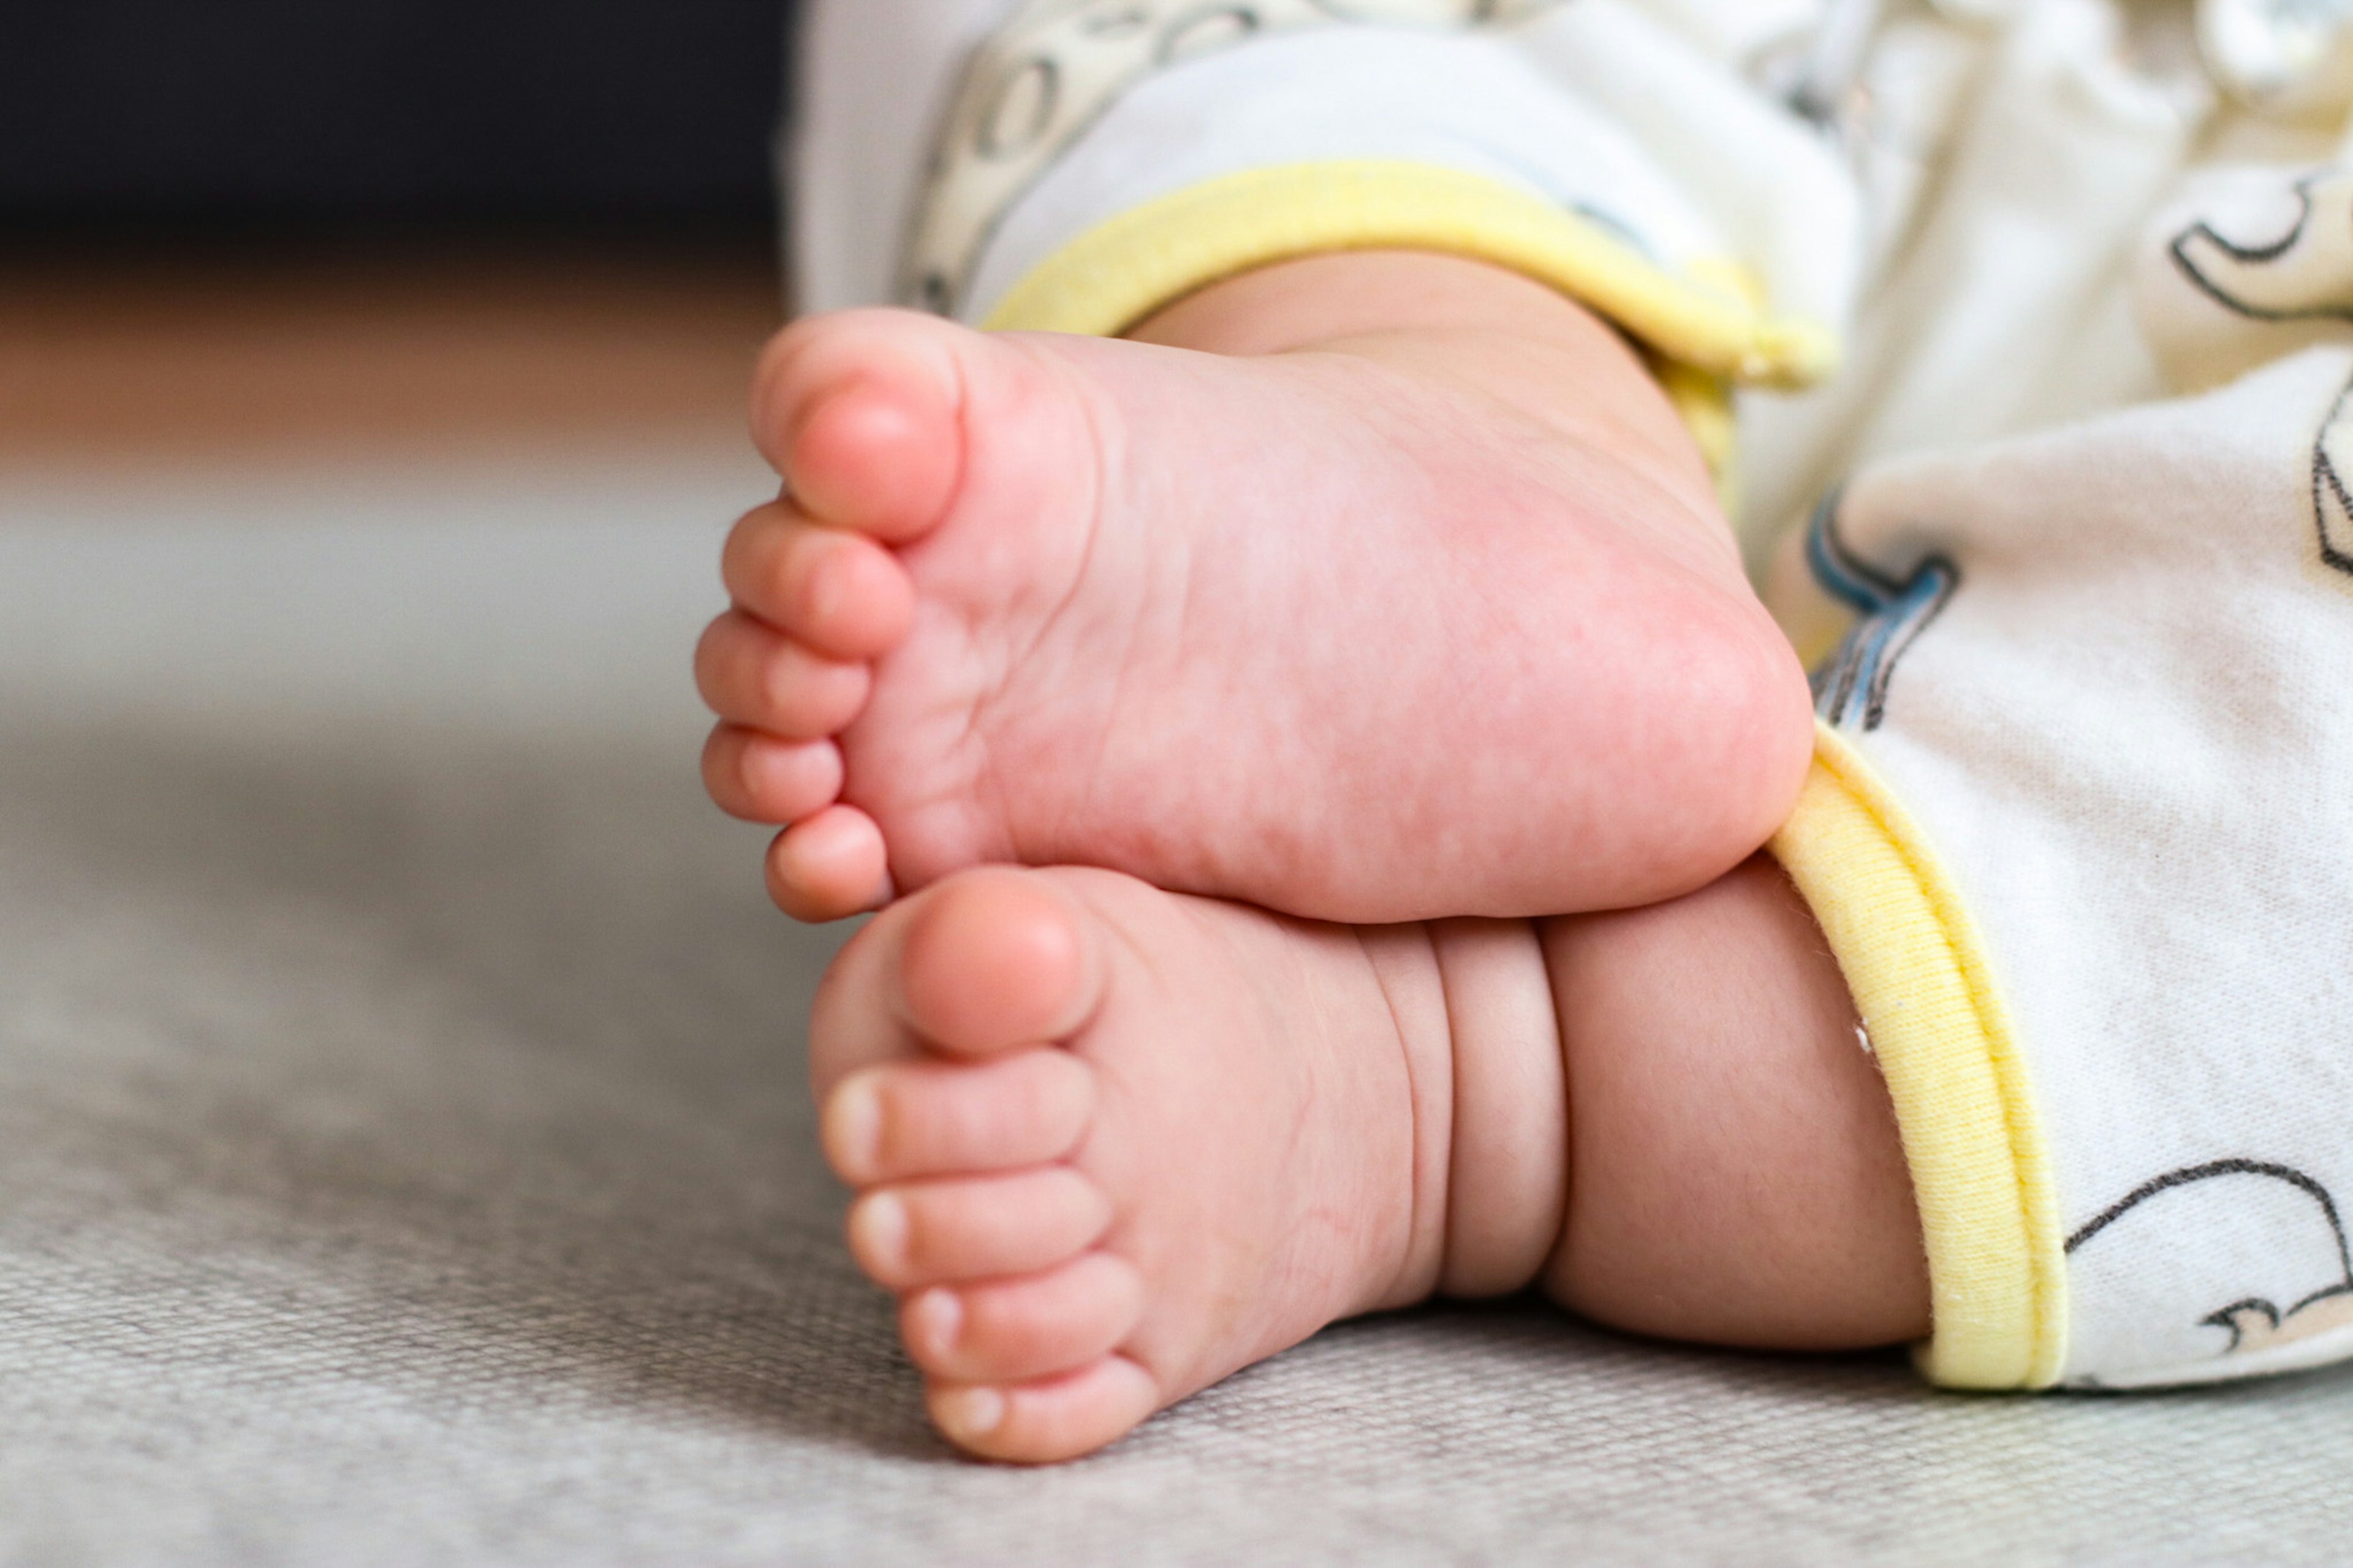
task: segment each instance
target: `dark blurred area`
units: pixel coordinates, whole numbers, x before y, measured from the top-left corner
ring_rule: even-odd
[[[0,4],[0,227],[17,235],[96,236],[131,231],[334,232],[495,228],[750,232],[771,217],[769,149],[778,117],[790,0],[7,0]]]
[[[782,319],[770,157],[781,110],[792,0],[0,0],[0,465],[86,471],[365,451],[427,458],[535,443],[693,442],[741,450],[744,392],[760,346]]]

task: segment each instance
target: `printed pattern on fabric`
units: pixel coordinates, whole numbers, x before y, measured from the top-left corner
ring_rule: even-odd
[[[2217,230],[2214,218],[2200,216],[2169,239],[2166,250],[2185,279],[2224,309],[2253,320],[2276,321],[2327,317],[2353,319],[2353,173],[2333,167],[2299,177],[2290,186],[2298,210],[2285,234],[2265,241],[2235,241]]]
[[[1145,77],[1255,39],[1319,26],[1373,24],[1461,30],[1514,23],[1566,2],[1560,0],[1031,0],[971,59],[940,137],[900,290],[905,303],[952,316],[962,307],[976,259],[1003,215],[1125,90]]]
[[[2311,464],[2313,505],[2322,562],[2337,571],[2353,574],[2353,493],[2348,493],[2348,475],[2353,475],[2353,383],[2349,383],[2334,402],[2315,439]]]
[[[2353,170],[2333,165],[2305,172],[2287,182],[2276,205],[2262,201],[2265,184],[2259,174],[2233,189],[2221,206],[2276,206],[2288,221],[2272,231],[2246,212],[2194,210],[2171,225],[2162,250],[2168,270],[2187,289],[2144,310],[2155,335],[2191,344],[2182,357],[2203,356],[2231,369],[2247,353],[2283,353],[2337,335],[2337,327],[2353,323]],[[2335,570],[2353,574],[2353,386],[2336,400],[2315,437],[2311,459],[2311,490],[2321,560]]]
[[[2158,220],[2163,241],[2138,270],[2136,306],[2145,337],[2173,386],[2183,391],[2205,390],[2304,347],[2324,342],[2353,344],[2353,170],[2328,164],[2284,179],[2277,170],[2235,166],[2201,177],[2179,204]]]
[[[1821,502],[1803,542],[1808,582],[1856,619],[1814,678],[1820,719],[1898,804],[1978,931],[2046,1142],[2066,1276],[2063,1386],[2114,1389],[2200,1383],[2313,1367],[2353,1356],[2353,1251],[2342,1203],[2353,1198],[2353,1057],[2344,1047],[2353,974],[2341,959],[2343,911],[2353,905],[2353,736],[2335,681],[2353,650],[2353,173],[2240,169],[2152,224],[2144,252],[2143,331],[2210,365],[2253,366],[2197,395],[2126,408],[2075,426],[1877,464]],[[1817,874],[1808,890],[1883,1054],[1934,993],[1923,963],[1867,994],[1853,979],[1894,950],[1885,887]],[[1926,1212],[1933,1151],[1972,1114],[1966,1104],[1916,1096],[1897,1101]]]
[[[2353,654],[2346,473],[2353,458],[2353,355],[2322,348],[2294,355],[2217,391],[1990,447],[1903,460],[1866,472],[1819,510],[1808,545],[1813,579],[1862,618],[1816,679],[1820,707],[1917,824],[1981,930],[2048,1137],[2069,1282],[2064,1385],[2105,1389],[2200,1382],[2309,1367],[2353,1354],[2353,1265],[2339,1198],[2353,1190],[2353,1066],[2341,1047],[2353,986],[2336,953],[2353,876],[2353,808],[2331,786],[2353,770],[2353,743],[2330,679]],[[1933,1142],[1934,1105],[1906,1125],[1906,1148]]]
[[[2152,1178],[2082,1226],[2064,1244],[2071,1258],[2089,1245],[2137,1247],[2162,1250],[2179,1233],[2267,1225],[2275,1210],[2281,1217],[2270,1226],[2282,1238],[2263,1284],[2243,1276],[2252,1289],[2196,1317],[2224,1338],[2219,1355],[2250,1361],[2333,1336],[2353,1340],[2353,1254],[2336,1200],[2325,1184],[2292,1166],[2232,1157],[2166,1172]],[[2078,1375],[2074,1387],[2103,1386],[2096,1373]]]
[[[1833,726],[1875,731],[1884,722],[1890,683],[1904,655],[1944,609],[1960,584],[1960,569],[1944,553],[1930,554],[1903,576],[1882,571],[1853,552],[1841,536],[1838,520],[1842,491],[1835,490],[1815,510],[1805,541],[1807,565],[1823,590],[1861,616],[1831,658],[1813,673],[1812,684],[1819,717]]]

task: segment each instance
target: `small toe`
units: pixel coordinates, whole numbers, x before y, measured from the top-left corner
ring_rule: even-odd
[[[818,653],[838,660],[869,660],[898,646],[912,623],[915,595],[905,570],[887,549],[863,534],[814,523],[783,502],[750,513],[733,530],[723,555],[722,578],[735,604]]]
[[[966,872],[933,889],[903,926],[898,978],[904,1019],[923,1037],[949,1050],[978,1054],[1059,1039],[1077,1030],[1094,1011],[1102,989],[1098,957],[1078,912],[1043,879],[1014,868],[988,868]]]
[[[1039,1048],[982,1063],[901,1062],[858,1070],[834,1086],[822,1109],[821,1141],[832,1167],[845,1182],[860,1187],[922,1177],[1017,1171],[1063,1158],[1080,1143],[1096,1104],[1093,1072],[1077,1058],[1059,1048]]]
[[[850,1208],[847,1229],[852,1256],[871,1279],[893,1290],[1032,1274],[1069,1261],[1100,1239],[1113,1217],[1108,1202],[1092,1182],[1067,1166],[1051,1165],[1009,1174],[951,1178],[904,1184],[868,1193]]]
[[[827,659],[741,611],[731,611],[712,622],[697,648],[694,666],[697,687],[704,701],[721,719],[787,740],[815,740],[839,732],[861,710],[872,685],[870,666]]]
[[[892,896],[886,849],[880,827],[864,812],[845,805],[835,805],[793,825],[773,841],[765,864],[771,898],[785,912],[797,920],[818,922],[844,919],[882,907]]]
[[[1163,1403],[1157,1383],[1144,1367],[1124,1356],[1108,1355],[1086,1366],[1055,1377],[1008,1387],[934,1381],[928,1389],[928,1404],[934,1424],[948,1439],[976,1457],[1014,1463],[1050,1463],[1078,1458],[1113,1443],[1153,1415]]]
[[[1145,1306],[1141,1276],[1131,1263],[1104,1251],[1092,1251],[1042,1272],[1018,1278],[919,1289],[902,1303],[902,1333],[910,1357],[932,1375],[963,1382],[1008,1383],[1051,1375],[1082,1366],[1111,1352],[1134,1331]]]
[[[748,821],[783,825],[812,816],[838,799],[845,775],[840,750],[831,741],[791,742],[724,722],[714,728],[704,747],[702,768],[707,794],[723,811]]]

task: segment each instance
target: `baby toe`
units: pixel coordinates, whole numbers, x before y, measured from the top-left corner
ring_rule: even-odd
[[[965,872],[932,889],[903,926],[898,969],[902,1016],[922,1037],[949,1051],[979,1055],[1063,1037],[1079,1028],[1096,1008],[1103,984],[1090,926],[1046,879],[1019,870],[992,867]]]
[[[736,725],[723,724],[715,727],[703,750],[702,771],[706,791],[720,808],[737,817],[754,822],[786,824],[814,815],[838,798],[844,778],[843,760],[838,747],[830,741],[788,742]]]
[[[790,741],[816,740],[839,732],[861,710],[871,689],[871,674],[868,665],[830,660],[738,610],[717,617],[705,631],[695,654],[695,678],[702,700],[722,719]]]
[[[1093,1114],[1094,1074],[1076,1058],[1060,1049],[1041,1048],[977,1064],[909,1062],[868,1068],[839,1081],[826,1099],[821,1118],[821,1142],[837,1173],[852,1185],[866,1186],[910,1178],[1016,1171],[1063,1158],[1078,1145]]]
[[[1089,1252],[1045,1271],[1018,1278],[925,1289],[907,1297],[902,1307],[902,1335],[911,1358],[934,1376],[958,1382],[999,1384],[1027,1381],[1079,1368],[1105,1355],[1125,1340],[1141,1320],[1145,1304],[1141,1277],[1131,1264],[1107,1252]]]
[[[886,847],[879,826],[864,812],[845,805],[833,805],[793,825],[773,841],[766,860],[766,880],[772,899],[784,912],[800,921],[817,922],[844,919],[882,907],[892,896]]]
[[[734,527],[723,555],[722,578],[734,603],[818,653],[839,660],[871,660],[898,645],[912,622],[915,596],[906,572],[889,551],[863,534],[813,523],[786,503],[754,510]]]
[[[1048,1166],[1007,1175],[966,1177],[902,1184],[868,1193],[852,1206],[847,1226],[851,1252],[863,1271],[889,1289],[902,1290],[924,1285],[1033,1274],[1067,1261],[1100,1239],[1113,1218],[1109,1204],[1092,1182],[1066,1166]]]
[[[927,1402],[935,1425],[953,1443],[978,1457],[1015,1463],[1050,1463],[1076,1458],[1113,1443],[1156,1411],[1163,1400],[1156,1382],[1144,1367],[1124,1356],[1107,1355],[1090,1364],[1058,1376],[1011,1386],[975,1385],[936,1381],[929,1387]]]

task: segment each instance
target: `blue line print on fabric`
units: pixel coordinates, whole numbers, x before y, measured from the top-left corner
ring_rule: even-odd
[[[1937,553],[1926,558],[1903,580],[1881,572],[1853,553],[1840,536],[1836,523],[1844,490],[1833,489],[1818,507],[1807,531],[1806,555],[1810,573],[1824,590],[1862,617],[1811,680],[1819,715],[1833,726],[1875,731],[1883,721],[1890,682],[1904,654],[1941,612],[1959,585],[1961,574],[1951,559]]]

